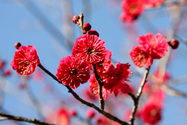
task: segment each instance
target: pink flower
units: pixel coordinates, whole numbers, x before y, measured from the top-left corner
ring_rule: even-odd
[[[82,36],[78,38],[77,38],[74,46],[72,50],[72,52],[73,56],[82,60],[84,60],[88,63],[93,64],[95,64],[102,61],[105,57],[106,54],[105,43],[104,41],[99,39],[96,35],[91,35],[87,34]]]
[[[140,46],[136,46],[132,47],[132,49],[130,53],[130,55],[132,59],[136,66],[140,67],[144,66],[148,67],[153,64],[153,59],[159,59],[165,55],[168,50],[168,44],[166,38],[162,37],[162,36],[159,32],[155,37],[150,33],[149,33],[144,36],[140,36],[138,40]]]
[[[130,76],[131,72],[129,69],[130,65],[128,63],[126,64],[121,64],[119,61],[116,65],[116,68],[108,77],[105,84],[104,85],[105,88],[111,92],[114,92],[115,96],[117,96],[119,92],[119,90],[123,93],[125,93],[123,94],[129,93],[130,89],[129,85],[125,82],[129,81],[128,78]]]
[[[88,109],[86,112],[87,117],[89,118],[93,118],[95,115],[95,113],[93,109]]]
[[[159,59],[165,55],[168,50],[168,46],[169,46],[167,42],[166,38],[162,37],[163,36],[159,33],[155,35],[157,36],[153,36],[153,34],[149,33],[144,36],[143,35],[139,36],[139,37],[138,41],[140,45],[142,50],[148,54],[152,56],[152,58],[157,59]]]
[[[124,11],[129,14],[132,15],[138,15],[142,13],[143,11],[143,4],[142,0],[123,0],[121,4],[121,6],[123,10]]]
[[[18,50],[15,51],[14,58],[12,62],[11,63],[12,68],[17,71],[20,75],[28,75],[32,74],[35,70],[36,66],[40,64],[40,61],[38,57],[37,52],[35,47],[31,45],[26,46],[28,47],[22,46],[20,46]]]
[[[9,69],[5,69],[3,72],[4,77],[5,76],[7,76],[11,75],[11,70]]]
[[[61,108],[57,110],[55,120],[57,123],[55,124],[62,125],[69,125],[70,122],[68,113],[65,108]]]
[[[69,113],[71,117],[72,116],[76,116],[77,114],[76,110],[74,109],[70,109]]]
[[[164,101],[166,96],[164,92],[160,89],[157,89],[157,90],[150,94],[150,96],[148,100],[149,103],[153,103],[156,104],[162,108],[164,104]]]
[[[81,84],[86,83],[90,76],[89,72],[90,73],[88,65],[85,61],[81,60],[79,60],[79,59],[72,56],[67,56],[65,57],[64,58],[60,60],[59,67],[58,66],[56,75],[59,81],[63,81],[61,82],[65,85],[68,85],[74,89],[76,89],[80,84],[81,82]]]
[[[145,123],[154,124],[158,123],[161,119],[161,109],[162,111],[161,107],[153,103],[147,103],[142,107],[141,116],[142,119]]]
[[[100,97],[99,96],[98,83],[95,77],[94,73],[93,72],[89,80],[90,84],[90,89],[93,94],[99,99]],[[104,100],[106,100],[106,98],[107,98],[109,93],[110,93],[108,90],[103,87],[102,90],[102,95]]]
[[[152,65],[153,61],[153,58],[148,54],[142,50],[140,46],[135,46],[133,47],[132,48],[132,49],[130,53],[130,55],[135,65],[139,67],[140,68],[143,66],[150,67],[148,66]]]

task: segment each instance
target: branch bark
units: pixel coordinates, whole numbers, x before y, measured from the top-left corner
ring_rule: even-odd
[[[148,76],[150,68],[151,67],[146,68],[146,71],[145,71],[143,79],[138,91],[137,96],[136,98],[133,94],[129,93],[129,94],[132,98],[134,102],[134,104],[131,115],[130,116],[130,120],[129,124],[132,125],[134,125],[135,115],[136,112],[138,107],[139,100],[141,96],[143,89],[144,86],[147,81]]]
[[[121,120],[114,116],[109,113],[108,113],[103,110],[102,110],[96,106],[92,103],[86,101],[79,97],[80,96],[76,94],[71,88],[72,87],[66,86],[65,86],[69,91],[68,92],[72,94],[74,97],[75,98],[82,103],[90,107],[95,109],[96,110],[100,113],[104,115],[106,117],[123,125],[130,125],[126,122]],[[41,65],[37,65],[50,76],[59,83],[63,85],[62,82],[59,81],[56,76],[55,76],[50,72],[46,69],[40,64]]]
[[[92,67],[93,67],[93,71],[95,75],[96,79],[98,83],[98,88],[100,100],[99,101],[100,103],[100,107],[103,111],[104,109],[105,103],[103,98],[102,93],[103,84],[101,80],[103,79],[98,75],[96,68],[96,65],[93,64]]]
[[[32,123],[40,125],[53,125],[55,124],[50,124],[43,121],[38,120],[34,118],[32,119],[27,118],[23,117],[17,116],[6,114],[2,112],[0,112],[0,116],[4,117],[3,121],[4,120],[7,120],[5,119],[10,120],[20,121]]]

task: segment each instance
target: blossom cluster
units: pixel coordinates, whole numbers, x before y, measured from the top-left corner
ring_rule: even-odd
[[[115,68],[111,63],[111,59],[112,53],[111,51],[106,49],[105,46],[105,42],[102,40],[96,35],[92,35],[88,34],[82,36],[76,39],[74,46],[72,49],[72,55],[64,58],[61,60],[56,74],[58,79],[65,85],[71,85],[69,86],[73,88],[77,88],[80,84],[86,83],[89,78],[91,92],[99,98],[99,87],[98,82],[94,73],[92,72],[90,78],[90,70],[94,70],[94,65],[97,73],[102,80],[103,87],[102,89],[102,93],[104,100],[107,98],[108,94],[114,92],[116,96],[117,94],[118,96],[119,91],[123,93],[128,93],[129,91],[129,87],[125,81],[128,81],[128,77],[131,73],[129,69],[130,65],[128,64],[122,64],[118,62],[118,63]],[[67,61],[69,57],[70,59],[71,57],[71,61]],[[81,64],[85,64],[83,65],[81,67]],[[73,72],[70,71],[73,70]]]
[[[123,11],[121,14],[120,18],[122,18],[120,19],[127,22],[131,22],[137,19],[139,15],[143,13],[144,9],[144,8],[151,7],[156,7],[160,5],[163,1],[164,0],[123,0],[121,4],[121,7]]]
[[[113,93],[117,96],[119,92],[128,93],[130,89],[126,82],[129,81],[128,78],[132,72],[129,69],[130,65],[128,63],[126,64],[117,63],[116,68],[111,64],[111,60],[112,52],[105,48],[105,42],[96,35],[91,35],[88,33],[76,39],[74,47],[72,49],[72,55],[67,56],[61,59],[56,73],[57,79],[62,82],[63,85],[69,86],[74,89],[85,83],[89,80],[90,82],[90,88],[92,93],[98,97],[99,97],[99,87],[98,82],[94,73],[93,72],[90,78],[90,70],[94,70],[94,67],[101,80],[103,88],[102,90],[103,98],[106,99],[109,93]],[[27,46],[20,45],[15,47],[18,49],[15,53],[13,61],[11,63],[12,68],[17,71],[20,75],[29,75],[33,73],[38,65],[40,65],[40,61],[35,47],[31,45]]]
[[[103,40],[99,39],[98,35],[91,35],[88,33],[84,35],[77,38],[74,45],[72,49],[72,55],[67,56],[61,59],[56,73],[57,78],[63,85],[68,86],[74,89],[78,88],[82,84],[86,83],[88,80],[90,83],[90,89],[93,94],[98,98],[100,98],[99,91],[99,83],[98,79],[100,79],[102,84],[102,96],[105,101],[110,93],[114,93],[115,97],[120,93],[126,94],[130,92],[132,88],[128,85],[129,81],[129,77],[131,74],[130,67],[129,63],[124,64],[119,62],[114,66],[111,62],[112,51],[105,49],[105,43]],[[152,65],[154,59],[160,59],[165,55],[168,50],[168,43],[166,39],[159,33],[154,36],[150,33],[144,35],[146,36],[141,35],[138,40],[140,45],[132,47],[130,55],[135,65],[139,67],[145,66],[148,67]],[[35,47],[31,45],[27,46],[20,45],[17,49],[15,53],[13,61],[11,63],[12,68],[18,73],[22,75],[29,75],[33,73],[38,65],[40,65],[40,61]],[[163,92],[159,89],[153,92],[152,92],[150,97],[143,107],[142,105],[140,112],[141,116],[137,115],[145,122],[151,124],[155,124],[161,120],[161,113],[165,96]],[[60,110],[57,118],[61,116],[67,117],[67,113],[63,110]],[[90,117],[94,117],[93,112],[89,112],[88,115]],[[146,85],[143,91],[146,93]],[[62,120],[57,119],[58,123]],[[154,76],[158,77],[158,73]],[[69,121],[67,119],[67,124]]]
[[[159,33],[155,35],[157,36],[153,36],[153,34],[149,33],[144,36],[142,34],[137,41],[138,41],[140,45],[138,46],[133,46],[131,51],[130,54],[131,57],[135,65],[141,68],[143,66],[144,66],[148,67],[152,65],[153,61],[153,59],[159,59],[163,57],[166,53],[168,50],[168,46],[169,46],[167,42],[166,38],[162,37],[163,36]]]
[[[105,49],[105,42],[96,35],[91,35],[88,33],[80,37],[76,39],[74,46],[72,49],[72,55],[67,56],[60,60],[59,66],[56,74],[58,80],[61,81],[63,85],[69,86],[74,89],[85,83],[89,80],[91,92],[97,97],[99,98],[99,88],[98,82],[94,73],[92,72],[90,76],[90,70],[94,70],[94,67],[101,80],[103,86],[102,90],[102,94],[104,99],[105,100],[110,93],[114,93],[116,97],[120,92],[125,94],[130,92],[130,88],[128,84],[129,80],[129,77],[131,73],[130,69],[130,63],[123,64],[119,62],[114,66],[111,62],[112,51]],[[165,38],[161,34],[157,34],[156,37],[149,33],[144,36],[140,36],[138,40],[140,44],[139,46],[134,46],[130,53],[132,59],[136,66],[140,67],[145,66],[147,67],[153,64],[153,59],[159,59],[164,56],[168,48],[168,44]],[[14,59],[11,64],[14,70],[16,70],[19,74],[24,75],[28,75],[34,72],[37,65],[40,65],[40,61],[35,47],[31,45],[27,46],[28,47],[22,46],[18,47],[18,50],[15,51]]]

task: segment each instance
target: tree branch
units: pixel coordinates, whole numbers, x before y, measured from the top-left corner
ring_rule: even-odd
[[[84,25],[83,20],[84,16],[83,13],[80,13],[79,16],[80,18],[79,23],[80,21],[79,28],[80,28],[83,35],[86,35],[84,34],[83,25]]]
[[[96,65],[93,64],[92,67],[93,67],[93,71],[95,75],[96,79],[98,83],[98,90],[100,99],[99,100],[100,103],[100,107],[103,111],[104,109],[105,104],[102,94],[102,89],[103,85],[101,80],[103,79],[98,75],[96,68]]]
[[[135,115],[136,112],[138,107],[139,100],[141,96],[143,89],[144,86],[147,81],[147,78],[149,73],[150,67],[146,68],[146,71],[145,71],[143,80],[139,88],[137,95],[137,96],[136,98],[133,94],[129,93],[129,95],[133,98],[134,102],[134,104],[131,115],[130,116],[130,120],[129,124],[132,125],[134,125]]]
[[[69,91],[67,92],[70,92],[74,97],[75,98],[82,103],[88,106],[93,108],[98,111],[98,112],[102,114],[106,117],[123,125],[130,125],[128,123],[121,120],[114,116],[109,113],[108,113],[103,110],[102,110],[96,106],[92,103],[86,101],[79,97],[80,96],[76,94],[69,86],[65,86]],[[59,81],[56,77],[57,76],[55,76],[50,72],[46,69],[40,64],[39,66],[38,64],[39,67],[49,75],[55,80],[59,83],[63,85],[62,82]]]
[[[50,124],[43,121],[40,121],[34,118],[32,119],[27,118],[18,116],[15,116],[3,113],[4,112],[0,112],[0,116],[5,117],[3,120],[7,120],[5,119],[10,120],[20,121],[32,123],[40,125],[53,125],[55,124]]]

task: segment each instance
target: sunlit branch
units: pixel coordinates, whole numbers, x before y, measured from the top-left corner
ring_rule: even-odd
[[[83,13],[80,13],[79,15],[80,19],[79,21],[80,25],[79,23],[79,28],[80,28],[83,35],[84,35],[84,31],[83,28],[84,22],[83,21],[84,17]]]
[[[138,91],[137,96],[136,98],[133,94],[129,93],[129,94],[132,98],[134,100],[134,104],[131,115],[130,116],[130,120],[129,124],[132,125],[134,125],[135,115],[138,107],[139,101],[140,98],[142,93],[143,89],[144,86],[147,81],[148,76],[150,68],[151,67],[146,68],[146,71],[145,71],[143,79]]]

